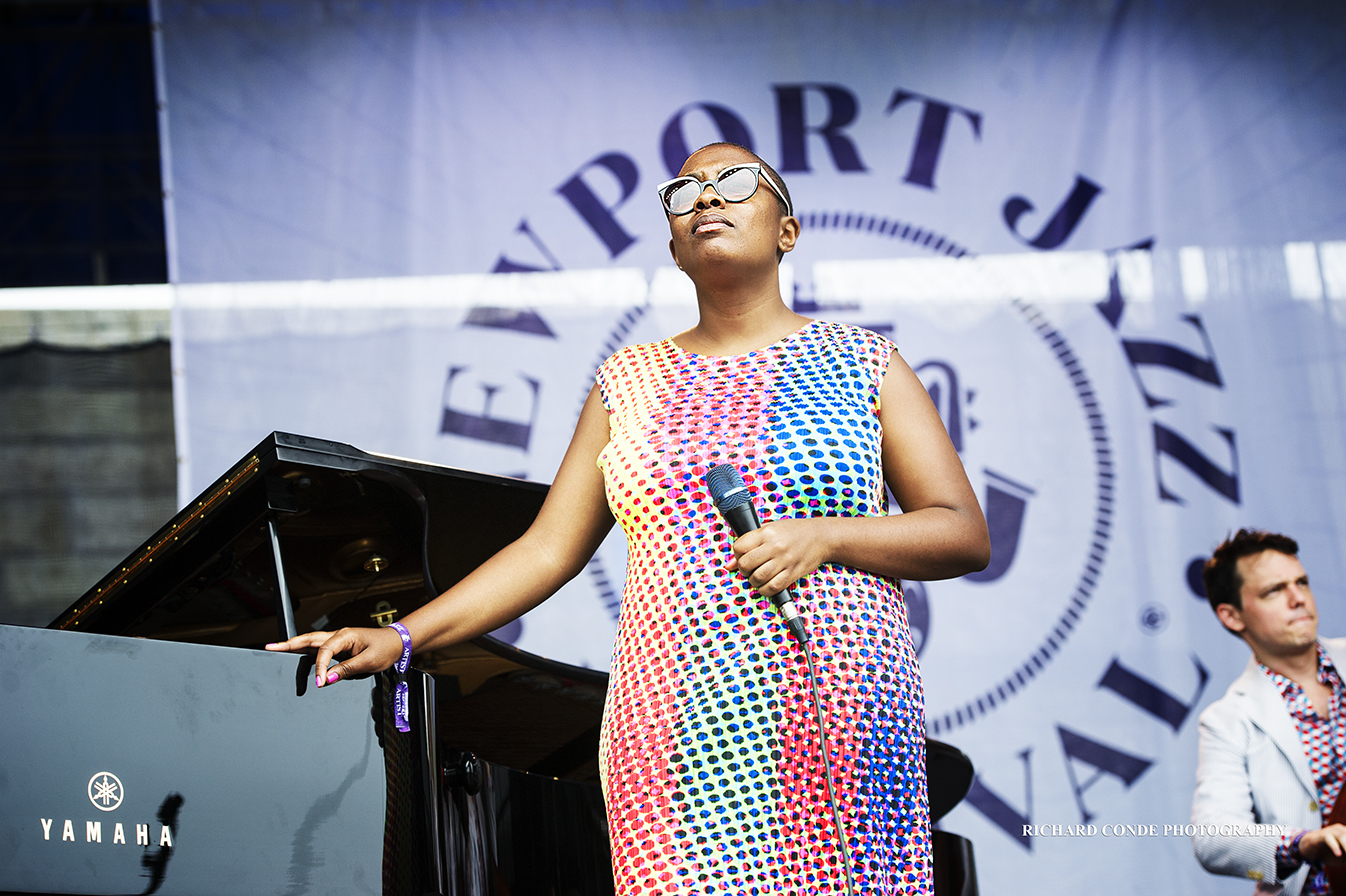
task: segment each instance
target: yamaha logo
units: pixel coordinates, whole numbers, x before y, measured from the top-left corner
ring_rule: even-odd
[[[123,817],[104,817],[95,820],[85,819],[83,825],[83,842],[89,844],[130,845],[133,841],[136,846],[149,847],[154,843],[150,824],[125,821]],[[111,812],[121,807],[125,798],[125,788],[118,776],[108,771],[100,771],[91,777],[86,786],[86,795],[93,806],[101,812]],[[78,821],[68,818],[58,821],[57,812],[50,817],[39,817],[43,842],[80,842]],[[157,842],[159,846],[171,849],[178,811],[182,803],[182,796],[172,792],[160,807],[158,815],[160,822]],[[105,833],[109,835],[110,841],[104,841]]]
[[[121,805],[124,797],[124,788],[117,776],[109,772],[103,771],[92,776],[87,785],[88,796],[93,805],[101,811],[113,811]]]

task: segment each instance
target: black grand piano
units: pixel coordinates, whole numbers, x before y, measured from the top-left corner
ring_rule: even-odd
[[[455,582],[525,530],[542,504],[546,486],[365,453],[344,444],[274,432],[44,630],[0,625],[0,892],[94,894],[382,893],[388,896],[539,896],[613,893],[597,751],[606,674],[543,659],[488,636],[445,650],[417,654],[410,676],[412,731],[397,732],[390,714],[391,673],[321,689],[313,688],[311,658],[263,652],[261,645],[300,631],[394,622]],[[956,749],[931,741],[929,755],[932,816],[939,818],[961,799],[971,782],[971,765]],[[977,893],[969,842],[936,831],[936,892],[956,896]]]

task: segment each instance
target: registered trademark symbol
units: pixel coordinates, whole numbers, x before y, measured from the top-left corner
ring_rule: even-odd
[[[1157,634],[1161,632],[1167,627],[1169,619],[1168,611],[1163,606],[1156,604],[1147,604],[1142,609],[1139,616],[1139,623],[1142,629],[1151,634]]]

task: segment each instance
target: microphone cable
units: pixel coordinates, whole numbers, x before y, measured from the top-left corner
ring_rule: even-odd
[[[805,656],[808,672],[814,714],[819,729],[821,754],[824,766],[826,789],[841,852],[848,896],[856,896],[848,846],[837,796],[823,716],[816,669],[807,636],[799,636],[803,630],[802,623],[799,630],[794,632]]]
[[[814,716],[819,729],[821,758],[824,766],[826,791],[840,849],[848,896],[856,896],[848,843],[837,797],[816,669],[802,617],[798,614],[793,595],[788,588],[768,598],[780,612],[790,632],[803,651],[807,666]],[[709,469],[704,479],[714,503],[724,519],[738,536],[760,528],[760,522],[745,483],[739,471],[732,464],[717,464]]]

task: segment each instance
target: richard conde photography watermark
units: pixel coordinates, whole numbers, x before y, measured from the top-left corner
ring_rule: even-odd
[[[1023,835],[1034,837],[1175,837],[1209,836],[1230,837],[1282,837],[1292,829],[1286,825],[1229,823],[1229,824],[1106,824],[1099,826],[1092,824],[1049,824],[1023,825]]]

